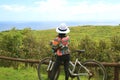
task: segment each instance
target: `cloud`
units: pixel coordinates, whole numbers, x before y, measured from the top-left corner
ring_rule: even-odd
[[[27,15],[32,15],[32,17],[37,17],[38,15],[38,18],[43,19],[44,19],[44,18],[48,20],[48,19],[50,20],[54,19],[52,20],[107,20],[112,19],[116,20],[114,19],[120,20],[120,5],[119,3],[115,4],[104,2],[99,1],[91,3],[87,1],[79,1],[79,0],[76,2],[77,1],[72,2],[68,0],[39,0],[41,1],[33,2],[34,3],[30,6],[24,5],[2,5],[1,8],[7,11],[16,12],[20,12],[24,14],[25,12],[30,13]]]
[[[1,8],[7,11],[20,12],[21,12],[25,11],[26,7],[24,6],[19,5],[21,6],[18,5],[1,5]]]
[[[93,18],[97,17],[95,18],[99,17],[99,18],[103,16],[103,18],[107,17],[106,18],[113,16],[111,15],[115,15],[116,17],[120,16],[117,14],[120,14],[120,4],[113,4],[102,2],[90,3],[86,1],[80,2],[75,3],[77,4],[71,3],[69,1],[65,0],[46,0],[48,1],[35,2],[38,6],[38,8],[36,8],[36,11],[49,14],[54,17],[56,14],[56,16],[60,16],[63,17],[61,16],[75,17],[79,17],[87,18],[89,16],[90,18],[95,17]],[[84,17],[83,16],[84,14]]]
[[[34,9],[38,10],[39,13],[39,11],[42,12],[40,11],[53,13],[56,12],[60,12],[61,14],[62,9],[64,11],[66,7],[67,2],[65,1],[67,0],[49,0],[45,1],[33,2],[38,6]]]

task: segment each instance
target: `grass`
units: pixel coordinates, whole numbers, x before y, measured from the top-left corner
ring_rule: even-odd
[[[71,42],[74,42],[74,44],[76,40],[77,42],[77,43],[83,38],[87,35],[88,36],[92,38],[92,39],[97,41],[98,40],[104,40],[109,41],[111,36],[115,35],[119,35],[120,33],[120,27],[118,26],[76,26],[74,27],[70,27],[70,31],[71,31],[68,35],[70,36]],[[54,39],[54,38],[57,34],[55,31],[55,29],[50,29],[52,30],[46,30],[34,31],[34,35],[38,37],[37,38],[38,40],[43,39],[45,40],[43,41],[50,42],[48,41]]]
[[[12,68],[8,68],[0,67],[0,80],[38,80],[37,73],[37,71],[33,68],[19,69],[17,70]]]
[[[0,80],[38,80],[37,71],[35,68],[32,68],[20,69],[17,70],[17,69],[10,68],[0,67]],[[65,75],[61,75],[59,79],[59,80],[63,80],[64,76]],[[45,74],[44,76],[46,76]]]
[[[35,68],[31,68],[21,69],[16,69],[10,68],[0,67],[0,80],[38,80],[37,72]],[[59,79],[57,80],[64,80],[64,76],[65,78],[64,73],[63,68],[60,73]],[[86,80],[86,78],[81,76],[81,78],[82,80]],[[43,74],[43,76],[46,76],[46,74]],[[74,80],[77,80],[77,78],[74,78]],[[92,80],[94,80],[93,78]],[[99,80],[98,78],[97,80]],[[70,78],[70,80],[71,80],[71,79]]]

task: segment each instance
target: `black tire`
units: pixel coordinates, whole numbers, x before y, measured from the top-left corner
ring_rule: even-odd
[[[86,67],[91,73],[93,75],[89,76],[78,76],[78,78],[77,76],[78,80],[107,80],[107,75],[105,67],[97,61],[93,60],[89,60],[85,61],[82,65]],[[81,73],[86,73],[86,70],[81,67],[80,68],[78,74]]]
[[[47,70],[50,59],[53,63],[52,58],[48,57],[43,59],[42,59],[38,65],[38,70],[37,71],[39,80],[50,80],[52,69],[51,70]],[[59,75],[59,71],[58,70],[55,76],[55,79],[53,80],[57,80]]]
[[[42,59],[38,65],[38,71],[37,69],[38,75],[39,80],[49,80],[50,74],[49,76],[50,72],[51,71],[47,71],[48,64],[51,59],[52,58],[47,57],[49,58],[46,58]]]

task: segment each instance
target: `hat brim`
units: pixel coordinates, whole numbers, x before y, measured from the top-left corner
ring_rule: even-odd
[[[68,27],[66,31],[60,31],[57,26],[56,31],[58,33],[65,34],[70,32],[70,31]]]

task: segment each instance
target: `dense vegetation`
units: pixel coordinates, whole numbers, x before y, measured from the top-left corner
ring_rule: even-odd
[[[70,48],[71,52],[72,52],[76,49],[85,49],[86,51],[84,55],[83,53],[80,57],[81,60],[92,59],[94,59],[103,62],[120,62],[120,26],[91,26],[87,25],[89,26],[84,26],[70,27],[71,32],[67,35],[69,35],[71,39],[70,44]],[[50,56],[53,54],[49,45],[50,40],[54,39],[55,38],[57,34],[56,35],[55,29],[47,30],[31,30],[30,28],[26,28],[22,30],[18,30],[15,28],[12,29],[8,31],[6,31],[0,32],[0,55],[5,56],[13,57],[17,58],[32,59],[41,59],[46,56]],[[16,62],[7,61],[3,60],[0,60],[0,66],[14,66],[12,67],[17,68],[22,65],[21,64]],[[71,53],[71,59],[75,59],[75,54],[76,53]],[[27,65],[26,63],[25,66]]]

